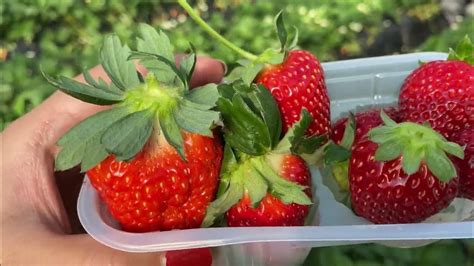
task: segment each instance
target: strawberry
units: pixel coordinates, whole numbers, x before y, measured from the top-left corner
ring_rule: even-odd
[[[248,193],[245,193],[243,197],[239,202],[229,209],[226,215],[227,219],[227,224],[234,227],[241,226],[302,226],[309,212],[310,205],[300,205],[295,203],[285,204],[276,197],[269,193],[264,196],[257,207],[254,208],[251,203],[251,199]],[[276,161],[272,163],[276,173],[287,180],[298,184],[307,187],[304,192],[311,198],[311,174],[304,160],[300,156],[288,154],[281,156],[273,156]]]
[[[224,126],[224,138],[226,143],[221,174],[221,180],[216,200],[209,205],[204,221],[202,226],[211,226],[217,218],[226,213],[228,226],[288,226],[303,225],[312,203],[310,172],[305,162],[298,154],[304,152],[311,153],[324,141],[324,137],[306,137],[305,133],[311,122],[311,116],[306,109],[302,109],[301,119],[290,128],[281,140],[280,137],[282,128],[280,115],[277,104],[268,90],[261,85],[248,85],[241,81],[236,81],[230,84],[219,85],[220,97],[217,104],[223,118]]]
[[[355,129],[354,142],[356,142],[366,135],[371,128],[381,125],[383,122],[380,117],[381,108],[374,108],[365,111],[356,113],[354,117],[355,119]],[[331,140],[337,144],[341,144],[343,137],[346,125],[349,118],[345,117],[336,121],[332,127],[331,134]],[[392,107],[383,108],[384,112],[391,118],[397,122],[401,121],[400,120],[397,108]]]
[[[314,119],[307,132],[308,135],[317,135],[328,134],[330,127],[329,99],[325,83],[323,70],[320,63],[317,58],[308,51],[300,50],[293,50],[288,52],[287,56],[283,62],[277,65],[271,65],[264,67],[255,80],[258,83],[262,84],[269,89],[277,102],[282,116],[283,132],[286,132],[294,123],[298,121],[302,109],[304,108],[308,110]]]
[[[420,222],[448,206],[452,200],[456,197],[458,189],[458,181],[456,169],[446,153],[462,158],[463,150],[458,144],[447,142],[444,137],[427,126],[409,122],[405,122],[398,124],[382,112],[382,118],[384,125],[371,129],[368,137],[362,138],[353,145],[349,166],[349,184],[352,207],[355,213],[375,223],[407,223]]]
[[[427,121],[432,125],[434,129],[450,140],[452,139],[454,133],[465,128],[474,128],[474,57],[473,46],[468,37],[462,40],[455,51],[451,51],[447,61],[433,61],[424,64],[411,73],[406,79],[401,88],[399,99],[399,105],[402,118],[405,121],[410,121],[420,123]]]
[[[460,145],[465,146],[464,151],[465,156],[463,160],[455,158],[454,162],[457,166],[459,170],[460,183],[460,187],[459,196],[474,200],[474,128],[469,128],[455,134],[452,140]]]
[[[231,81],[242,78],[245,83],[253,82],[264,85],[272,94],[278,104],[283,124],[282,134],[286,132],[291,126],[299,120],[302,109],[306,109],[314,119],[306,132],[308,136],[328,134],[330,130],[330,107],[329,98],[324,78],[324,72],[318,59],[308,51],[302,50],[291,50],[296,46],[298,34],[295,30],[294,39],[290,42],[283,21],[282,11],[275,18],[276,31],[281,45],[281,50],[268,49],[259,55],[255,55],[241,49],[220,35],[201,19],[186,0],[178,0],[178,2],[198,24],[214,38],[244,58],[246,59],[237,61],[241,66],[236,67],[227,78]]]
[[[62,148],[55,160],[56,170],[64,170],[80,164],[82,172],[86,172],[91,182],[112,215],[125,231],[138,232],[192,228],[199,227],[204,217],[206,208],[214,198],[218,183],[218,177],[223,152],[219,137],[215,136],[212,129],[219,120],[219,112],[213,111],[218,97],[217,85],[211,84],[191,90],[189,84],[196,60],[194,53],[184,58],[178,68],[175,64],[172,47],[167,36],[142,23],[139,28],[140,37],[137,41],[138,51],[133,52],[114,35],[106,37],[100,55],[103,67],[112,83],[107,85],[103,80],[95,81],[87,71],[84,75],[87,85],[63,76],[56,79],[46,76],[48,81],[70,95],[89,103],[112,106],[108,109],[86,119],[66,133],[57,143]],[[136,72],[134,64],[130,59],[136,59],[151,72],[144,78]]]

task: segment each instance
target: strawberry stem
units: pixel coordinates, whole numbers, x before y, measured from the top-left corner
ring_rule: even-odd
[[[189,15],[198,25],[212,36],[212,37],[243,57],[251,61],[255,61],[257,58],[257,56],[240,48],[225,38],[217,32],[201,18],[187,2],[186,0],[179,0],[177,1],[184,10],[186,10]]]

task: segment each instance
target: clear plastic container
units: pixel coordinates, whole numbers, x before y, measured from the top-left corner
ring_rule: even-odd
[[[235,228],[215,228],[180,230],[164,232],[130,233],[119,230],[117,224],[111,217],[87,178],[82,187],[78,202],[78,211],[80,220],[85,229],[94,239],[112,248],[132,252],[144,252],[163,251],[204,247],[218,247],[213,250],[213,265],[297,265],[302,263],[312,247],[317,247],[367,243],[377,243],[400,247],[411,247],[425,245],[436,240],[474,238],[474,222],[461,220],[471,220],[474,215],[474,205],[471,201],[457,200],[456,204],[464,206],[457,216],[449,215],[450,219],[432,219],[426,223],[410,224],[374,225],[360,217],[355,216],[348,208],[336,201],[328,188],[324,185],[319,171],[313,168],[312,172],[318,211],[311,222],[312,226],[294,227],[257,227]],[[331,62],[323,64],[328,88],[331,100],[331,119],[336,119],[343,113],[361,106],[390,104],[397,101],[399,89],[405,77],[418,66],[419,61],[429,61],[447,58],[447,54],[428,52]]]

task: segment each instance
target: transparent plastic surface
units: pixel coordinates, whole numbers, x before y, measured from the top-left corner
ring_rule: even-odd
[[[365,243],[378,243],[391,246],[404,247],[412,247],[424,245],[440,239],[455,239],[474,238],[474,222],[461,220],[472,219],[474,207],[472,203],[463,201],[459,204],[470,205],[462,211],[458,220],[440,218],[417,224],[374,225],[362,218],[356,216],[344,205],[336,201],[330,190],[323,184],[321,175],[318,169],[312,168],[314,193],[318,209],[309,226],[295,227],[257,227],[235,228],[215,228],[180,230],[164,232],[132,233],[121,231],[111,217],[86,177],[78,201],[78,211],[81,222],[87,232],[96,240],[115,249],[132,252],[145,252],[162,251],[203,247],[214,247],[213,265],[297,265],[302,263],[312,247],[332,246]],[[331,100],[331,118],[334,120],[344,113],[362,106],[391,104],[397,101],[399,89],[405,77],[423,61],[444,59],[448,56],[443,53],[433,53],[429,52],[369,58],[323,63],[328,88]]]

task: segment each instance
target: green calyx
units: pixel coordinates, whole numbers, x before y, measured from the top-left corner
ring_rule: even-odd
[[[285,204],[289,204],[294,203],[302,205],[312,205],[311,200],[304,191],[307,187],[296,184],[287,180],[280,176],[275,170],[275,166],[280,163],[284,155],[276,154],[270,154],[259,156],[248,156],[244,155],[240,157],[227,145],[221,172],[221,184],[217,195],[217,199],[210,204],[207,209],[206,214],[201,226],[206,227],[213,225],[218,218],[243,198],[245,194],[249,197],[252,207],[256,208],[264,197],[269,193],[278,198]]]
[[[471,65],[474,65],[474,45],[471,41],[469,37],[466,35],[458,44],[455,50],[454,50],[450,48],[449,50],[449,54],[447,60],[450,60],[463,61]]]
[[[455,156],[462,159],[464,155],[463,149],[459,145],[452,142],[448,142],[443,136],[432,129],[428,124],[422,125],[410,122],[404,122],[398,124],[391,119],[382,111],[381,116],[385,124],[369,131],[369,139],[379,145],[375,155],[375,160],[382,161],[388,161],[393,160],[401,156],[402,160],[402,169],[409,175],[417,172],[422,162],[426,164],[429,170],[440,180],[446,182],[457,175],[456,170],[451,160],[449,159],[448,154]]]
[[[182,130],[211,137],[213,136],[212,129],[220,120],[219,112],[213,110],[218,97],[217,84],[208,84],[190,91],[189,84],[197,59],[191,45],[191,54],[183,58],[179,66],[175,65],[172,45],[164,33],[146,24],[140,24],[137,42],[137,51],[131,51],[115,34],[105,37],[100,54],[101,65],[111,81],[110,85],[101,79],[95,80],[88,71],[84,71],[85,84],[63,76],[55,79],[44,74],[47,80],[62,91],[85,102],[103,105],[112,105],[112,109],[100,112],[84,120],[65,134],[57,143],[62,148],[56,159],[56,170],[65,170],[81,164],[81,171],[86,171],[99,163],[110,154],[115,156],[118,160],[128,161],[134,158],[136,154],[142,150],[154,132],[156,134],[163,134],[168,143],[174,147],[184,160],[186,160],[183,145]],[[138,73],[132,59],[137,59],[149,72],[145,78]]]
[[[281,10],[275,18],[275,26],[278,38],[282,47],[278,50],[272,49],[265,50],[262,54],[258,55],[253,54],[238,47],[218,33],[203,20],[189,4],[186,0],[179,0],[177,1],[180,5],[198,25],[216,40],[224,45],[244,58],[246,59],[237,61],[241,65],[237,67],[226,77],[230,81],[234,81],[241,78],[247,85],[251,83],[262,69],[267,65],[276,65],[282,63],[286,57],[289,50],[293,49],[297,44],[298,36],[298,30],[294,27],[294,37],[290,40],[289,36],[284,24],[282,12]]]

